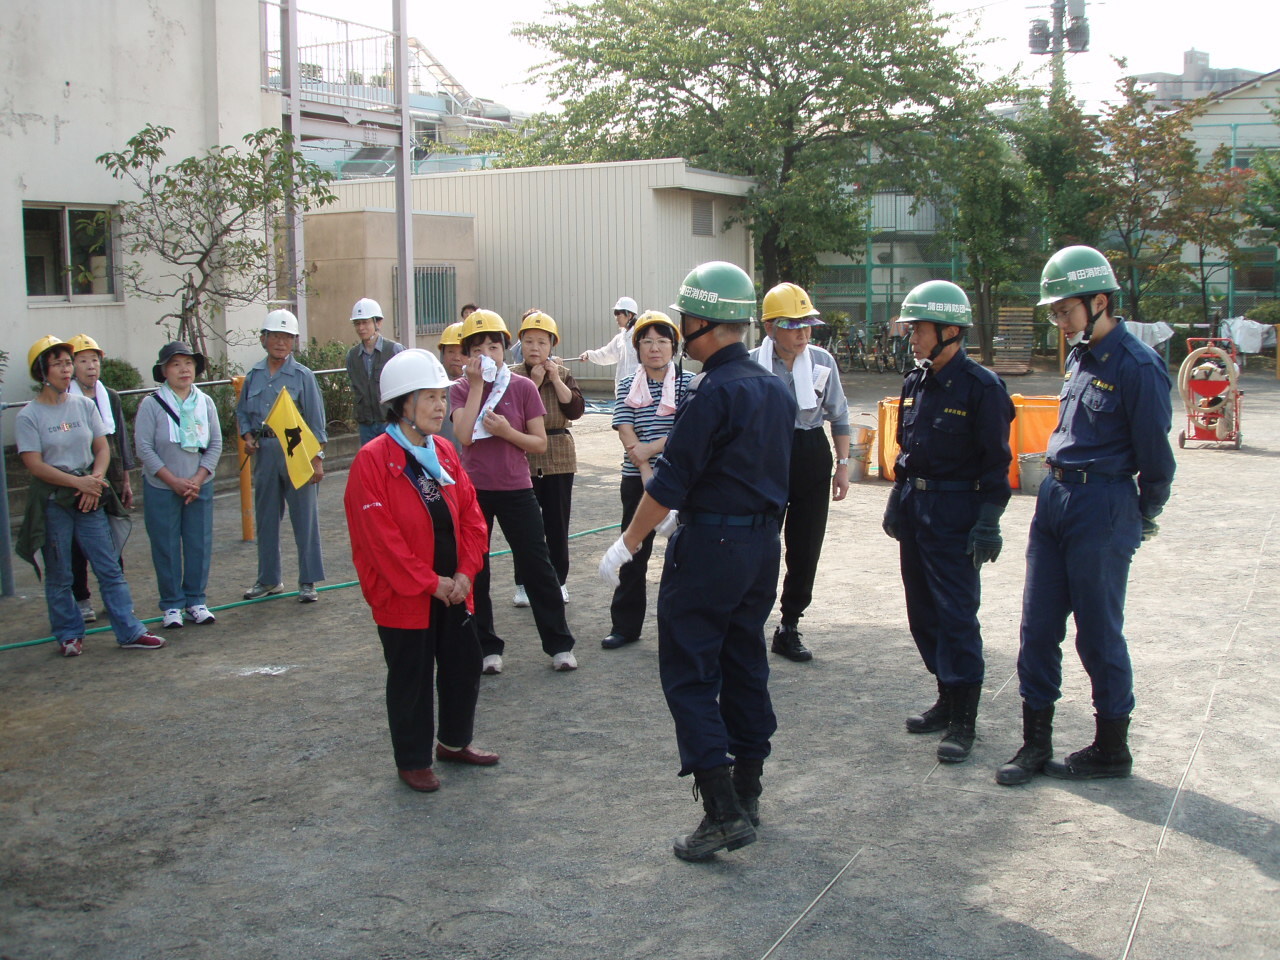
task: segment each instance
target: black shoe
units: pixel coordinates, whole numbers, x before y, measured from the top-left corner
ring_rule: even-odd
[[[1035,711],[1024,702],[1022,706],[1024,744],[1012,759],[997,770],[995,781],[1001,785],[1021,785],[1029,782],[1035,774],[1044,772],[1046,764],[1052,757],[1052,723],[1054,712],[1054,705]]]
[[[611,633],[600,642],[603,649],[617,649],[624,646],[638,641],[639,637],[628,637],[615,633]]]
[[[771,652],[784,657],[795,662],[807,662],[812,660],[813,654],[801,643],[801,635],[796,626],[783,624],[777,627],[771,643]]]
[[[695,791],[701,793],[705,814],[700,824],[693,833],[676,838],[673,844],[673,853],[680,859],[695,862],[707,860],[720,850],[735,850],[754,842],[757,838],[756,831],[739,803],[730,776],[730,767],[722,766],[710,771],[695,771],[696,784]]]
[[[905,724],[907,731],[913,733],[930,733],[948,729],[951,713],[951,708],[948,690],[939,680],[937,684],[938,690],[938,698],[934,704],[920,714],[911,716],[906,719]]]
[[[976,715],[980,701],[981,685],[964,685],[949,687],[950,717],[946,735],[937,746],[936,755],[939,762],[958,763],[968,759],[976,736]]]
[[[1107,720],[1096,718],[1096,730],[1095,741],[1090,746],[1069,755],[1061,762],[1050,760],[1045,763],[1044,773],[1055,778],[1070,780],[1084,780],[1127,777],[1131,775],[1132,757],[1127,745],[1127,732],[1129,725],[1129,717]]]

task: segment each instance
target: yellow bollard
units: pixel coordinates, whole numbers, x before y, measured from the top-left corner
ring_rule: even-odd
[[[255,539],[255,534],[251,482],[251,473],[248,469],[248,460],[243,439],[237,428],[236,444],[239,469],[238,473],[242,527],[242,541],[251,542]],[[244,375],[232,377],[232,382],[238,405],[243,385]]]

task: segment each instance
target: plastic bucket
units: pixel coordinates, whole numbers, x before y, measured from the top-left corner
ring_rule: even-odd
[[[1019,490],[1025,494],[1037,494],[1041,484],[1049,474],[1049,468],[1047,464],[1047,454],[1044,452],[1020,454],[1018,458],[1019,474]]]

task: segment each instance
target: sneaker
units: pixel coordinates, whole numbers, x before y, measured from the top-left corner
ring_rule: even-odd
[[[563,584],[559,587],[561,592],[563,602],[567,604],[569,601],[569,594],[567,589],[567,585]]]
[[[782,624],[776,630],[771,643],[771,652],[795,662],[810,662],[813,658],[812,652],[804,646],[801,640],[801,634],[796,626],[792,625]]]
[[[198,625],[212,624],[216,622],[216,618],[206,605],[202,604],[199,604],[186,607],[186,618]]]
[[[578,666],[575,656],[570,650],[553,655],[553,670],[560,672],[564,672],[576,670]]]
[[[283,583],[278,583],[273,586],[264,584],[257,582],[250,588],[244,592],[243,599],[248,600],[252,600],[267,596],[281,593],[284,588]]]
[[[121,649],[133,649],[154,650],[162,648],[166,645],[166,641],[160,637],[145,632],[129,642],[120,644]]]
[[[488,655],[484,657],[482,665],[482,673],[490,675],[500,674],[502,672],[503,664],[501,655]]]
[[[314,583],[300,583],[298,593],[298,601],[302,603],[312,603],[318,601],[318,593]]]
[[[173,608],[164,610],[163,619],[163,628],[168,629],[181,628],[183,625],[183,614],[181,608]]]
[[[513,606],[520,608],[528,608],[530,604],[525,587],[522,585],[516,586],[516,591],[512,601]]]
[[[61,655],[64,657],[79,657],[82,653],[82,638],[75,638],[64,642],[60,642]]]
[[[97,621],[97,615],[95,609],[91,600],[88,599],[78,602],[78,606],[80,614],[85,623],[93,623]]]

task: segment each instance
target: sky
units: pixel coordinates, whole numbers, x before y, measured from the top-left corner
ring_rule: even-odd
[[[1280,68],[1280,49],[1274,40],[1280,20],[1274,0],[1169,0],[1155,5],[1136,0],[1085,1],[1091,36],[1089,53],[1068,56],[1067,73],[1074,95],[1093,109],[1114,96],[1115,84],[1121,73],[1111,60],[1115,55],[1128,58],[1128,73],[1182,73],[1183,52],[1192,48],[1209,53],[1211,68],[1243,68],[1265,73]],[[409,31],[474,94],[531,113],[545,106],[545,93],[524,83],[528,70],[544,58],[540,51],[509,35],[514,22],[538,20],[547,5],[541,0],[408,0]],[[991,42],[970,51],[992,76],[1021,62],[1039,83],[1048,86],[1048,57],[1030,55],[1026,44],[1031,18],[1049,18],[1049,1],[1030,3],[1026,0],[933,0],[935,10],[956,15],[960,24],[977,24],[978,36]],[[391,23],[392,0],[299,0],[300,9],[385,28]]]

